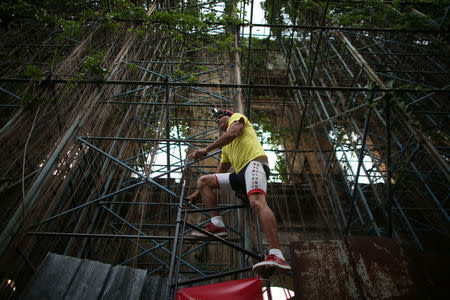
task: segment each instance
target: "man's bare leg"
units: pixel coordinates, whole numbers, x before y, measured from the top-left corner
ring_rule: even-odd
[[[213,190],[219,188],[215,175],[205,175],[201,176],[197,182],[197,187],[203,202],[207,208],[217,208],[217,202],[215,191]],[[223,238],[227,236],[227,231],[223,220],[218,211],[214,210],[209,212],[211,218],[211,222],[208,225],[204,230],[219,237]],[[203,233],[198,231],[193,231],[192,236],[199,238],[208,238],[209,236]]]
[[[275,216],[273,212],[267,203],[265,195],[261,193],[254,193],[248,196],[251,208],[254,210],[258,217],[264,233],[268,240],[270,249],[280,249],[279,241],[278,237],[277,224]]]
[[[218,185],[216,179],[214,175],[204,175],[199,178],[197,182],[197,187],[200,193],[202,201],[205,204],[206,208],[213,208],[217,207],[217,201],[215,191],[213,190],[218,188]],[[211,217],[213,217],[219,215],[218,211],[210,211],[209,213]]]
[[[277,224],[275,216],[273,212],[267,204],[265,194],[261,193],[255,193],[248,196],[251,208],[253,209],[258,216],[264,233],[268,240],[270,249],[269,254],[265,260],[254,265],[253,268],[254,272],[264,277],[270,277],[273,272],[283,272],[290,271],[291,268],[283,256],[281,251],[278,237]]]

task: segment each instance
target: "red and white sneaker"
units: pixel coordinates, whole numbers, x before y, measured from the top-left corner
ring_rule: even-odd
[[[273,273],[274,272],[280,273],[281,272],[287,272],[292,270],[289,264],[284,259],[280,259],[280,258],[270,253],[264,261],[258,263],[253,266],[253,270],[256,274],[264,276],[264,275]]]
[[[223,227],[219,227],[215,226],[211,221],[209,224],[204,230],[218,237],[222,237],[223,238],[227,236],[227,230],[225,226]],[[202,238],[209,238],[209,236],[198,231],[194,231],[192,234],[193,237]]]

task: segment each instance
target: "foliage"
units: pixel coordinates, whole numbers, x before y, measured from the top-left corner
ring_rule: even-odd
[[[104,50],[98,52],[93,54],[86,57],[86,58],[81,69],[83,73],[84,72],[91,75],[104,77],[108,72],[107,68],[102,67],[102,60],[105,54]]]
[[[32,65],[27,65],[23,73],[24,76],[33,78],[33,79],[38,81],[39,83],[43,79],[44,73],[39,67]]]
[[[401,7],[396,0],[389,5],[378,1],[369,1],[369,5],[363,6],[356,8],[353,6],[339,6],[331,8],[327,18],[331,25],[354,27],[366,27],[371,28],[375,27],[384,28],[409,29],[435,29],[429,22],[430,18],[421,16],[406,8]]]
[[[440,3],[438,1],[424,5],[424,3],[405,3],[397,0],[387,3],[383,1],[375,0],[367,0],[358,5],[353,1],[337,1],[329,3],[327,11],[327,25],[349,27],[354,27],[412,29],[436,29],[435,23],[439,23],[443,20],[445,8],[448,4]],[[326,3],[325,1],[301,0],[290,0],[286,1],[276,0],[267,0],[261,4],[265,10],[265,17],[268,23],[285,25],[290,24],[317,25],[323,14]],[[283,30],[274,28],[272,31],[276,37],[281,38]],[[418,9],[426,15],[418,14],[414,9]],[[437,20],[433,24],[432,20]]]
[[[251,70],[257,71],[258,70],[265,69],[267,62],[271,62],[275,61],[275,57],[274,52],[268,51],[252,51],[251,62]],[[251,41],[253,50],[258,49],[271,49],[272,46],[277,47],[275,44],[277,42],[268,38],[264,39],[256,38],[252,38]],[[248,42],[244,41],[242,43],[242,51],[247,54],[248,51]],[[247,65],[248,61],[245,60],[243,63],[243,69],[247,69]]]
[[[20,103],[21,101],[21,104],[27,107],[31,107],[33,104],[48,103],[52,103],[54,100],[48,97],[39,97],[35,96],[30,92],[26,92],[21,98]]]
[[[269,24],[278,24],[285,25],[284,19],[282,15],[283,13],[282,5],[280,0],[276,0],[270,1],[266,0],[261,4],[265,12],[265,18]],[[276,37],[280,38],[281,37],[282,29],[277,28],[273,28],[272,31]]]
[[[59,36],[60,40],[62,38],[69,38],[78,39],[82,34],[83,33],[81,29],[81,23],[73,20],[57,19],[58,24],[62,27],[62,31]]]
[[[190,131],[191,129],[189,125],[189,122],[185,120],[174,120],[170,120],[171,135],[176,137],[177,138],[188,138],[190,135]]]
[[[86,26],[88,23],[94,21],[113,33],[117,34],[123,29],[127,30],[138,38],[143,38],[147,30],[153,31],[156,25],[160,27],[170,39],[184,44],[188,47],[203,47],[203,42],[208,44],[207,50],[213,52],[220,50],[240,50],[234,44],[233,30],[228,31],[224,34],[211,34],[211,30],[221,24],[232,27],[242,22],[237,16],[237,8],[240,1],[236,1],[234,6],[226,2],[225,14],[216,14],[216,5],[223,2],[215,0],[203,4],[203,9],[199,10],[195,5],[201,3],[197,1],[192,1],[181,11],[173,9],[154,10],[151,15],[147,16],[145,6],[148,5],[147,1],[138,0],[134,1],[120,0],[96,1],[60,1],[54,0],[32,1],[20,0],[16,1],[7,0],[0,3],[0,16],[3,24],[7,24],[14,18],[21,17],[33,19],[37,25],[52,31],[56,29],[57,41],[60,45],[67,40],[78,40],[90,26]],[[137,28],[136,24],[142,25]]]

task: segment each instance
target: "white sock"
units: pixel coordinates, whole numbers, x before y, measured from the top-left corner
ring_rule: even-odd
[[[285,260],[285,259],[280,249],[270,249],[269,251],[269,255],[272,254],[276,256],[281,259]]]
[[[215,226],[220,227],[224,227],[225,225],[223,221],[222,216],[216,216],[211,218],[211,221]]]

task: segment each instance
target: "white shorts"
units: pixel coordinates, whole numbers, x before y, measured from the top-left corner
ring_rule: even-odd
[[[250,161],[238,174],[234,173],[219,173],[215,174],[216,180],[218,184],[220,189],[225,190],[232,190],[245,193],[250,196],[253,193],[261,193],[266,194],[267,188],[267,180],[269,176],[270,170],[268,166],[263,164],[258,161]]]

